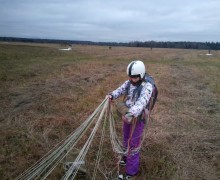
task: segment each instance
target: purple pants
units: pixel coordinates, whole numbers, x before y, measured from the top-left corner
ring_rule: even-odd
[[[136,125],[131,138],[130,138],[132,131],[132,126],[135,126],[124,121],[123,128],[123,144],[126,148],[128,147],[128,143],[130,144],[129,147],[129,152],[127,156],[126,157],[126,173],[130,175],[134,175],[138,173],[139,168],[140,154],[139,150],[135,152],[132,152],[132,149],[138,148],[140,145],[140,143],[144,127],[144,121],[137,120]]]

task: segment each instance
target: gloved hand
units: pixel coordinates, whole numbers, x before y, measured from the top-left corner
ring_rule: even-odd
[[[131,112],[127,112],[124,117],[124,120],[128,123],[130,124],[131,123],[134,116],[133,116]]]
[[[111,101],[112,101],[113,97],[112,95],[106,95],[105,99],[106,98],[110,99],[108,100]]]

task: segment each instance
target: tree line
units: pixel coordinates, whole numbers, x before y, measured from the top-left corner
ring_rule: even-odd
[[[83,41],[67,40],[47,39],[36,39],[28,38],[10,37],[0,37],[0,41],[9,42],[23,42],[42,43],[55,43],[63,45],[81,44],[84,45],[93,45],[112,46],[118,46],[137,47],[145,47],[153,49],[154,48],[171,48],[188,49],[192,49],[211,50],[220,50],[220,42],[197,42],[181,41],[177,42],[165,41],[147,41],[143,42],[139,41],[134,41],[125,43],[123,42],[103,42]]]

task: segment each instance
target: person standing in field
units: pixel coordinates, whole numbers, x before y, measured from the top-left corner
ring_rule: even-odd
[[[110,101],[118,98],[123,95],[125,95],[124,102],[125,108],[127,108],[126,113],[122,114],[123,124],[123,145],[127,153],[121,158],[120,163],[121,166],[125,166],[126,171],[125,175],[119,173],[119,179],[129,179],[138,174],[140,162],[140,153],[141,139],[143,132],[145,124],[144,118],[148,112],[146,107],[150,100],[153,91],[153,87],[151,83],[145,81],[146,72],[144,63],[139,60],[135,60],[130,63],[127,67],[127,74],[129,79],[127,80],[119,87],[106,96]],[[146,114],[143,116],[144,112]],[[141,86],[141,91],[140,89]]]

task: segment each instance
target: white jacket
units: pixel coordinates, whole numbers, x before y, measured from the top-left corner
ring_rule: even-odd
[[[145,83],[142,89],[139,98],[136,100],[135,98],[133,102],[132,100],[132,96],[133,98],[134,90],[138,87],[131,84],[130,85],[129,91],[127,95],[127,99],[125,103],[128,108],[130,108],[129,111],[135,117],[137,117],[142,114],[143,111],[150,99],[152,92],[153,89],[152,84],[151,85],[149,82]],[[119,87],[110,94],[114,97],[112,98],[115,99],[121,96],[122,95],[126,94],[127,90],[126,90],[129,83],[129,80],[127,80]]]

